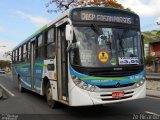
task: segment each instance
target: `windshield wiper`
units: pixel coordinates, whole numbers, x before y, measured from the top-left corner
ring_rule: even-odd
[[[99,35],[103,34],[102,30],[99,28],[97,24],[91,24],[91,27],[93,31]]]

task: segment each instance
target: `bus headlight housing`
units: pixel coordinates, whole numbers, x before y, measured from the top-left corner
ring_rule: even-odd
[[[87,90],[93,92],[97,91],[98,88],[97,87],[86,83],[81,80],[74,75],[73,74],[72,79],[76,86],[80,87],[82,89]]]
[[[143,80],[139,80],[136,84],[136,87],[139,87],[143,85],[145,81],[145,78],[141,79]]]

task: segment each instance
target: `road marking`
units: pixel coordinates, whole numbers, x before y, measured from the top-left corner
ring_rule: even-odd
[[[0,87],[6,91],[9,95],[14,96],[15,96],[15,95],[2,85],[0,83]]]
[[[145,111],[145,113],[158,116],[159,118],[160,116],[159,114],[147,111]]]

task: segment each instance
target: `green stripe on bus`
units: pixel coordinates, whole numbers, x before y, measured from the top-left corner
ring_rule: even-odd
[[[26,66],[30,66],[30,63],[25,63],[27,64],[21,64],[19,65],[23,67]]]
[[[34,36],[45,30],[47,27],[47,25],[44,26],[38,30],[34,33],[31,35]]]
[[[15,67],[17,68],[23,67],[30,66],[30,63],[25,63],[27,64],[21,64],[18,66]],[[46,67],[48,65],[45,64],[35,63],[36,66]]]
[[[44,31],[47,27],[47,25],[44,26],[38,30],[29,37],[25,40],[28,40],[39,34],[40,32]]]
[[[137,83],[136,79],[135,81],[132,81],[132,83]]]
[[[35,63],[36,66],[46,67],[48,65],[45,64]]]

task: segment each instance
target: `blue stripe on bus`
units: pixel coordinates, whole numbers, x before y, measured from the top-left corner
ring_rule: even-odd
[[[27,89],[31,90],[31,86],[28,85],[31,85],[31,70],[30,63],[22,63],[20,64],[14,64],[13,67],[15,68],[15,72],[20,75],[20,76],[22,80],[22,86]],[[43,71],[43,67],[45,66],[44,64],[44,60],[37,60],[36,62],[35,60],[34,69],[34,83],[35,87],[39,89],[41,88]],[[38,93],[40,93],[40,91],[38,90],[35,91]]]

